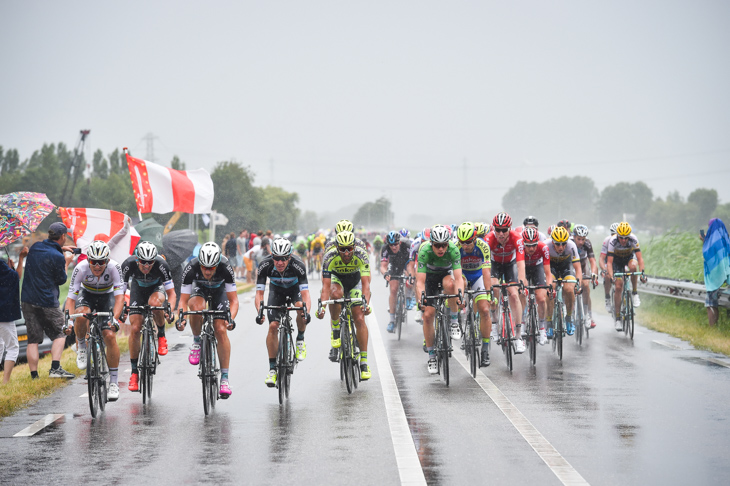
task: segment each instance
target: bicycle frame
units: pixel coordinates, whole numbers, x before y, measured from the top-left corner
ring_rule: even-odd
[[[87,361],[86,376],[90,409],[91,414],[94,419],[97,416],[99,408],[103,413],[107,401],[108,383],[110,373],[108,368],[105,345],[101,330],[101,326],[99,322],[99,318],[113,318],[113,312],[96,312],[69,314],[66,309],[65,314],[66,321],[79,317],[83,317],[87,319],[89,323],[87,334]]]
[[[504,283],[492,285],[492,288],[500,288],[500,293],[498,317],[499,335],[498,344],[501,345],[504,352],[509,370],[512,371],[513,369],[514,340],[516,339],[515,334],[514,323],[511,316],[511,311],[509,301],[508,287],[518,287],[522,288],[524,284],[515,282],[507,284]]]
[[[464,337],[462,343],[467,359],[470,360],[470,372],[475,379],[477,369],[481,368],[480,352],[481,338],[479,322],[479,311],[474,309],[474,298],[476,294],[485,292],[481,290],[466,290],[465,295],[467,302],[465,306],[464,331]]]
[[[525,287],[528,291],[527,314],[527,322],[522,324],[527,326],[527,345],[530,349],[530,360],[533,367],[536,363],[537,335],[538,319],[537,304],[535,291],[539,289],[546,289],[549,293],[552,289],[552,286],[548,285],[529,285]]]
[[[620,316],[625,335],[629,335],[630,339],[633,340],[634,332],[634,310],[633,301],[631,296],[631,292],[628,287],[628,277],[635,275],[642,275],[644,272],[618,272],[614,274],[614,279],[620,278],[623,280],[621,300],[621,310],[614,310],[615,315]],[[615,289],[615,284],[611,287]]]
[[[399,276],[392,275],[390,278],[391,281],[398,281],[398,287],[396,301],[396,308],[395,310],[396,320],[397,337],[399,341],[401,337],[402,326],[407,320],[405,282],[413,283],[413,277],[405,275],[397,275]],[[386,288],[390,283],[386,282]]]
[[[171,315],[169,303],[164,306],[151,306],[148,304],[140,306],[129,306],[125,305],[122,315],[126,315],[129,310],[141,310],[143,313],[142,338],[137,369],[139,378],[140,390],[144,404],[151,399],[153,378],[156,372],[156,368],[159,363],[159,357],[157,352],[156,333],[156,327],[153,316],[153,312],[160,310],[165,312],[166,314]]]
[[[348,394],[351,394],[357,386],[360,378],[359,367],[359,347],[354,326],[354,322],[351,311],[351,304],[360,302],[366,305],[365,300],[360,297],[356,298],[344,297],[342,298],[323,301],[318,300],[318,314],[322,311],[323,305],[340,304],[341,306],[340,316],[341,344],[338,359],[340,363],[340,378],[345,381]]]
[[[446,312],[446,303],[447,299],[457,297],[459,304],[462,302],[462,293],[460,288],[458,294],[443,294],[443,288],[440,282],[437,288],[437,295],[429,296],[425,296],[425,292],[422,293],[421,301],[424,302],[426,298],[434,302],[435,316],[434,314],[435,336],[435,348],[439,370],[439,372],[443,377],[447,386],[449,386],[450,379],[449,374],[449,359],[452,351],[450,330],[449,329],[449,316]]]

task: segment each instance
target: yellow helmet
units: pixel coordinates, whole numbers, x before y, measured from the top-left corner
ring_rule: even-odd
[[[485,223],[481,222],[476,222],[478,223],[474,223],[474,228],[476,233],[478,237],[482,237],[487,233],[487,229]]]
[[[552,231],[551,236],[555,243],[566,243],[569,239],[570,235],[567,229],[561,226],[558,226]]]
[[[355,238],[354,234],[350,231],[343,231],[338,233],[336,237],[337,246],[342,247],[353,246],[355,242]]]
[[[343,219],[339,221],[336,225],[335,229],[336,233],[339,233],[343,231],[348,231],[352,232],[353,228],[353,223],[348,220]]]
[[[621,222],[616,229],[616,231],[617,235],[623,237],[627,237],[631,234],[632,230],[631,226],[626,222]]]

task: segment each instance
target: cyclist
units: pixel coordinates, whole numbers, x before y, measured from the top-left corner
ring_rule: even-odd
[[[307,245],[306,240],[300,237],[295,243],[296,247],[296,252],[301,260],[305,261],[304,260],[307,256]]]
[[[312,241],[310,245],[310,255],[312,259],[312,263],[315,269],[317,268],[317,260],[319,263],[320,268],[325,251],[326,239],[323,234],[318,234]]]
[[[599,266],[601,270],[601,274],[604,279],[605,305],[607,312],[612,313],[612,306],[610,294],[611,284],[611,280],[607,278],[607,267],[606,263],[607,261],[608,243],[612,236],[616,234],[616,229],[620,223],[617,222],[610,225],[610,235],[605,238],[602,244],[601,253],[599,259]]]
[[[489,247],[484,241],[477,237],[474,225],[470,222],[464,222],[457,229],[457,238],[459,242],[462,272],[467,282],[469,289],[477,292],[474,297],[474,303],[480,317],[480,329],[482,337],[481,358],[481,366],[490,366],[489,352],[491,329],[492,325],[489,311],[492,298],[491,293],[491,259]],[[454,335],[452,326],[452,338]]]
[[[410,245],[403,242],[401,234],[395,231],[390,231],[386,238],[387,245],[383,248],[381,257],[380,270],[386,281],[390,282],[391,275],[399,276],[403,274],[410,275],[407,270],[410,253]],[[398,281],[395,285],[390,285],[389,307],[390,321],[387,327],[387,331],[391,333],[395,332],[395,323],[396,303],[398,287]]]
[[[587,238],[589,231],[586,225],[579,224],[575,225],[572,238],[578,249],[581,261],[582,273],[591,275],[591,281],[597,280],[597,267],[594,253],[591,241]],[[590,295],[591,291],[583,292],[583,299],[584,309],[586,309],[585,316],[586,321],[591,329],[595,328],[596,324],[592,317],[592,308]]]
[[[336,247],[326,254],[323,265],[321,301],[346,297],[353,298],[363,298],[365,302],[351,303],[351,310],[356,329],[356,334],[360,350],[360,377],[362,381],[370,379],[371,373],[367,360],[368,329],[366,325],[364,316],[369,314],[371,310],[366,304],[371,298],[370,283],[370,269],[368,257],[365,251],[355,246],[355,235],[350,231],[341,231],[336,238]],[[331,304],[329,308],[331,321],[331,342],[330,361],[337,361],[337,348],[341,346],[339,317],[340,313],[340,304]],[[324,308],[316,316],[321,320],[324,316]]]
[[[575,301],[575,294],[580,292],[579,282],[582,278],[582,272],[578,250],[575,243],[571,240],[568,230],[562,226],[556,226],[551,233],[551,239],[547,244],[550,254],[550,267],[552,274],[555,278],[563,279],[563,295],[566,311],[566,331],[568,335],[574,335],[573,314],[573,309]],[[552,316],[554,303],[551,299],[548,303],[548,337],[551,338],[553,334]],[[553,282],[553,286],[555,289],[557,284]]]
[[[280,306],[285,304],[288,296],[295,307],[306,305],[307,309],[312,309],[305,264],[298,256],[292,254],[292,247],[288,239],[278,238],[271,245],[272,254],[266,257],[258,266],[258,276],[256,290],[255,304],[257,312],[263,299],[266,286],[267,277],[270,281],[268,300],[268,306]],[[268,310],[267,315],[269,323],[269,328],[266,340],[269,360],[269,372],[265,379],[265,383],[270,387],[275,387],[277,381],[276,358],[278,351],[279,333],[279,323],[282,315],[279,311]],[[304,341],[304,335],[307,323],[302,312],[297,312],[296,319],[298,331],[296,339],[296,358],[303,361],[306,357],[306,345]]]
[[[134,254],[122,262],[121,271],[122,280],[126,286],[131,278],[132,282],[130,289],[130,305],[137,306],[148,304],[155,307],[163,306],[167,297],[172,309],[176,308],[177,298],[170,268],[167,262],[158,254],[156,246],[152,242],[144,241],[138,244]],[[143,323],[143,310],[130,310],[129,320],[131,325],[131,336],[129,340],[129,347],[131,366],[131,373],[128,386],[129,391],[139,391],[139,376],[137,367],[141,344],[141,331]],[[165,356],[168,352],[168,347],[165,335],[165,317],[162,311],[153,311],[153,318],[157,327],[158,343],[158,355]],[[168,320],[173,317],[168,315]]]
[[[474,223],[474,224],[476,236],[481,239],[486,241],[486,236],[489,231],[489,225],[486,224],[482,222],[478,222]]]
[[[506,212],[500,212],[493,218],[492,231],[487,234],[486,242],[490,246],[492,265],[492,285],[499,283],[500,279],[506,283],[525,282],[524,248],[519,243],[520,237],[515,230],[511,230],[512,220]],[[515,353],[519,354],[525,352],[525,345],[521,337],[522,321],[522,308],[517,287],[508,287],[509,301],[512,317],[515,322]],[[493,307],[497,304],[493,303]]]
[[[180,308],[184,310],[198,311],[205,310],[207,299],[211,302],[210,310],[229,310],[231,318],[230,324],[220,318],[214,319],[214,328],[221,371],[220,398],[227,399],[232,393],[229,381],[229,367],[231,348],[227,332],[235,327],[235,319],[239,306],[233,269],[226,257],[221,255],[221,248],[213,241],[201,245],[198,257],[190,261],[183,271],[180,301]],[[199,365],[201,344],[202,316],[194,315],[189,317],[193,338],[193,342],[189,356],[189,364]],[[181,331],[186,327],[186,319],[178,322],[177,328]]]
[[[382,254],[381,253],[381,251],[384,243],[383,242],[382,236],[380,234],[376,234],[373,240],[373,247],[376,255]]]
[[[415,275],[416,271],[418,252],[423,242],[430,239],[430,228],[426,228],[421,232],[418,235],[412,242],[410,248],[409,261],[407,266],[409,275]],[[410,301],[407,306],[409,310],[413,309],[416,305],[416,297],[414,296]],[[416,319],[417,322],[422,322],[422,308],[421,310],[421,317]]]
[[[343,231],[353,231],[353,223],[348,220],[340,220],[336,225],[335,230],[335,234],[327,239],[325,243],[324,250],[325,255],[331,250],[336,247],[336,235]],[[355,246],[362,249],[369,255],[368,251],[367,246],[360,238],[356,236],[355,239]]]
[[[444,225],[435,225],[430,230],[430,239],[422,244],[418,251],[418,272],[416,276],[416,292],[419,297],[425,291],[426,295],[435,295],[439,282],[442,286],[444,293],[456,294],[460,289],[463,293],[463,284],[460,252],[454,243],[450,241],[450,233]],[[423,332],[425,340],[426,350],[429,356],[427,366],[429,374],[435,374],[439,371],[434,346],[435,334],[434,321],[435,313],[434,302],[427,298],[422,304],[423,308]],[[457,317],[457,303],[455,298],[450,298],[449,307],[451,311],[451,326],[458,326]]]
[[[638,239],[633,235],[631,226],[626,222],[621,222],[616,229],[616,235],[612,236],[608,243],[607,264],[607,270],[609,279],[613,281],[615,272],[637,272],[637,267],[642,273],[641,279],[642,283],[646,283],[646,278],[643,274],[644,270],[644,262],[640,250]],[[614,300],[615,316],[619,315],[621,308],[621,295],[623,287],[623,280],[619,279],[615,281],[615,291]],[[634,307],[639,307],[641,303],[637,290],[637,275],[631,275],[632,287],[632,299]],[[618,332],[623,329],[620,319],[616,319],[615,327]]]
[[[526,279],[530,285],[552,285],[552,276],[550,264],[550,254],[549,249],[546,243],[540,240],[540,235],[536,227],[531,226],[527,226],[522,233],[522,243],[524,247]],[[547,342],[547,338],[545,326],[546,322],[547,298],[547,289],[535,289],[535,297],[537,306],[539,334],[538,343],[544,346]],[[523,306],[526,306],[526,299],[521,295]]]
[[[547,242],[548,238],[549,237],[545,234],[539,231],[538,226],[538,219],[533,216],[527,216],[523,221],[523,226],[516,229],[521,235],[526,227],[534,227],[537,231],[538,229],[539,241]]]
[[[113,316],[109,321],[105,321],[101,328],[103,338],[106,346],[110,377],[108,396],[109,401],[115,401],[119,398],[118,377],[118,369],[120,353],[116,338],[124,302],[124,288],[119,264],[110,258],[110,249],[106,241],[94,240],[88,247],[86,253],[87,258],[76,265],[71,278],[65,308],[69,313],[112,312]],[[65,329],[67,335],[74,329],[78,343],[77,366],[82,370],[87,368],[87,346],[88,320],[80,315],[73,321],[69,321]]]

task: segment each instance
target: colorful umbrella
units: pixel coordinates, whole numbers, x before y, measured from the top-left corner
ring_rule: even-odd
[[[55,206],[45,194],[29,192],[16,192],[0,196],[0,247],[4,247],[25,235],[34,231],[45,217],[52,211]]]

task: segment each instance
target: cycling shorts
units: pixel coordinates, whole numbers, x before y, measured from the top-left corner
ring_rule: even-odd
[[[76,300],[75,309],[79,309],[81,307],[88,307],[91,312],[112,312],[114,307],[115,299],[112,292],[101,294],[91,293],[82,288],[80,291]],[[101,330],[111,330],[109,323],[110,318],[103,318],[102,321]]]
[[[541,265],[530,266],[526,266],[526,277],[529,285],[536,285],[540,286],[542,285],[546,285],[546,278],[545,274],[544,265],[540,264]]]
[[[343,297],[356,298],[362,298],[362,284],[361,279],[358,279],[356,284],[354,286],[350,285],[344,285],[342,281],[334,274],[331,274],[331,283],[339,285],[343,288]],[[363,304],[360,302],[355,302],[350,305],[353,306],[359,306]]]
[[[165,291],[163,285],[148,287],[143,287],[133,284],[130,293],[130,306],[142,306],[147,304],[153,293],[157,292],[162,293],[163,297],[162,301],[164,302],[165,296]],[[129,311],[129,315],[139,314],[143,314],[143,310],[134,309]]]
[[[206,300],[210,299],[210,310],[229,310],[230,305],[225,289],[222,285],[216,288],[211,288],[200,285],[195,281],[193,281],[193,290],[189,298],[200,297]]]
[[[620,259],[614,258],[613,263],[613,273],[625,273],[629,271],[628,265],[631,260],[637,260],[633,256],[632,258]]]
[[[301,293],[298,285],[287,289],[279,288],[272,285],[269,287],[269,291],[267,305],[272,306],[281,306],[286,303],[286,299],[288,296],[292,304],[302,301]],[[284,312],[279,310],[267,310],[267,314],[268,322],[279,322],[283,318]]]
[[[551,271],[552,275],[556,278],[560,278],[564,280],[568,280],[577,281],[576,276],[575,269],[572,263],[563,267],[559,267],[551,266]]]
[[[444,278],[450,275],[453,279],[453,271],[449,270],[448,272],[428,273],[426,274],[425,291],[426,296],[437,295],[439,291],[438,288],[439,284],[442,284]],[[435,307],[432,301],[433,299],[426,298],[424,301],[424,305],[428,307]],[[443,289],[441,291],[443,294]]]
[[[488,298],[484,284],[483,275],[480,275],[479,278],[471,281],[467,280],[468,289],[477,292],[474,296],[474,301],[475,303],[481,300]]]
[[[506,283],[516,283],[517,281],[518,274],[516,261],[502,263],[493,261],[491,263],[491,277],[498,280],[501,280]]]

